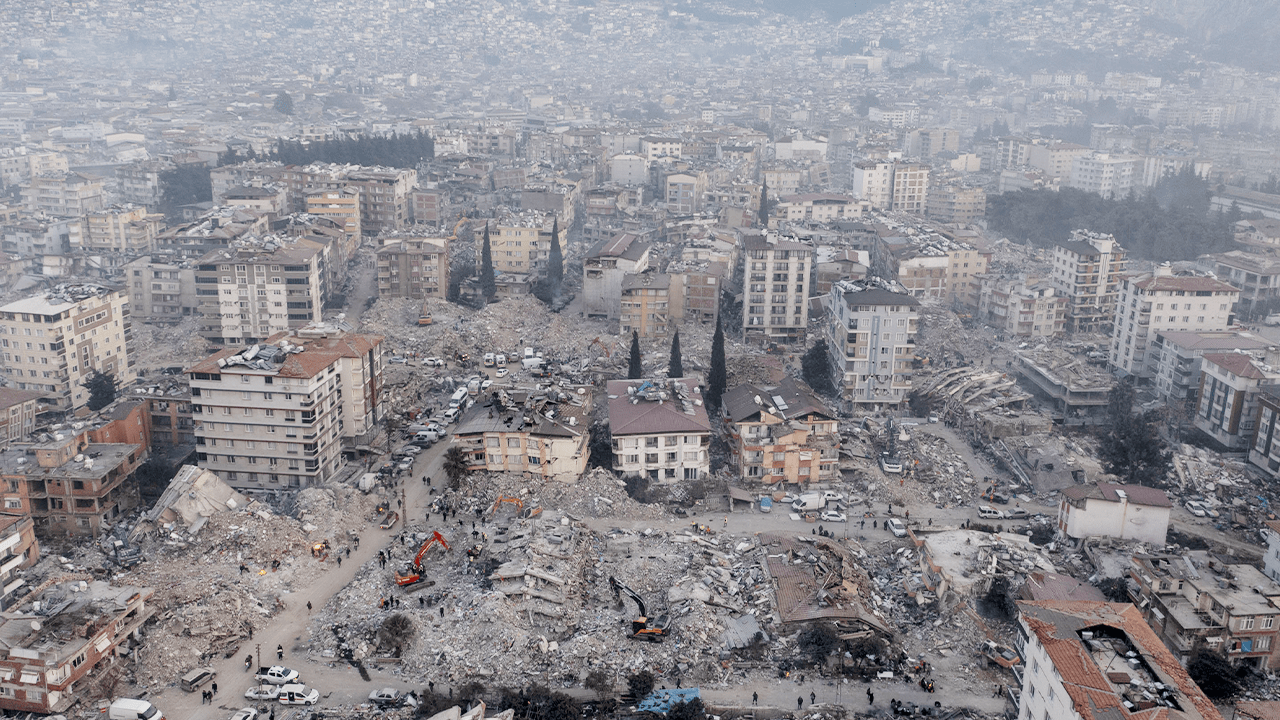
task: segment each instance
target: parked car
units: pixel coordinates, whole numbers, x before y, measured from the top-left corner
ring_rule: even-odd
[[[1023,519],[1028,517],[1029,515],[1028,511],[1020,507],[1017,507],[1003,512],[1006,519]]]
[[[1011,500],[1011,496],[1002,492],[992,492],[990,499],[997,504],[1008,504]]]
[[[1206,507],[1197,501],[1187,501],[1184,506],[1188,512],[1197,517],[1207,517]]]
[[[502,378],[508,376],[508,369],[505,367],[499,367],[495,373],[495,378]]]
[[[280,686],[268,684],[253,686],[244,692],[245,699],[274,701],[278,698]]]
[[[281,704],[290,705],[315,705],[319,698],[319,691],[301,684],[289,684],[281,687],[280,693],[278,699]]]
[[[830,510],[820,513],[819,519],[824,522],[837,522],[842,523],[847,521],[847,515],[841,512]]]
[[[907,533],[907,528],[901,521],[896,518],[889,518],[886,522],[891,532],[894,536],[899,538],[906,537]]]
[[[493,379],[484,379],[480,385],[480,389],[482,392],[486,390],[493,385]]]
[[[846,498],[843,494],[828,490],[822,493],[823,498],[829,502],[843,502]]]
[[[444,367],[444,362],[441,358],[437,357],[427,357],[422,361],[424,366],[435,367]]]
[[[246,707],[239,710],[231,717],[231,720],[256,720],[258,716],[258,711],[253,708]]]
[[[295,681],[299,676],[299,672],[283,666],[261,667],[254,677],[261,682],[278,685],[282,685]]]
[[[760,511],[764,513],[770,513],[773,506],[773,502],[770,496],[765,495],[761,497],[759,503]]]
[[[368,699],[370,702],[380,706],[395,706],[401,704],[404,696],[398,689],[388,687],[375,690],[370,692]]]
[[[1005,516],[1003,512],[988,505],[981,505],[977,507],[979,517],[985,519],[1003,519]]]
[[[192,670],[181,678],[180,684],[183,689],[189,692],[193,692],[216,678],[217,672],[211,667],[203,667]]]
[[[416,455],[421,452],[421,448],[412,445],[408,445],[400,448],[400,452],[405,453],[411,455]]]

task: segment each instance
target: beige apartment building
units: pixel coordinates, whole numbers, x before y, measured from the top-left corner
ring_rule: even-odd
[[[384,244],[376,251],[378,288],[379,296],[419,299],[434,297],[443,299],[448,287],[449,261],[449,242],[447,238],[426,238],[418,236],[392,237],[384,237]]]
[[[305,199],[306,213],[330,219],[343,229],[348,256],[358,247],[362,239],[361,228],[361,191],[355,187],[347,186],[334,189],[314,190],[307,193]]]
[[[1229,284],[1208,276],[1176,276],[1168,266],[1159,266],[1154,273],[1122,278],[1112,338],[1109,362],[1112,368],[1122,370],[1139,379],[1151,379],[1157,375],[1159,363],[1159,348],[1155,342],[1158,334],[1168,331],[1193,332],[1225,330],[1232,324],[1234,306],[1239,297],[1239,290]]]
[[[104,207],[102,182],[98,179],[78,172],[64,171],[33,176],[21,189],[22,202],[31,213],[41,212],[57,217],[76,217],[100,210]]]
[[[744,340],[763,343],[804,344],[808,323],[808,294],[813,256],[812,246],[799,242],[781,239],[775,234],[748,234],[743,237],[746,289],[743,317]]]
[[[544,268],[549,254],[554,223],[554,216],[537,213],[512,215],[499,220],[490,230],[491,259],[495,271],[502,273],[537,274]],[[483,227],[474,232],[476,247],[476,257],[480,258],[483,241]],[[565,246],[565,227],[558,227],[559,240],[562,250]]]
[[[68,284],[0,307],[0,346],[3,350],[4,372],[14,388],[45,392],[50,407],[59,411],[70,411],[87,404],[89,393],[82,383],[95,371],[114,374],[120,386],[129,384],[137,377],[133,368],[130,305],[127,290],[92,284]]]
[[[195,284],[201,319],[201,335],[215,344],[234,345],[253,345],[281,332],[302,327],[320,318],[325,297],[323,279],[327,274],[324,246],[308,240],[268,236],[250,244],[209,252],[196,263]]]
[[[832,285],[827,326],[829,360],[834,381],[846,410],[869,405],[896,406],[906,400],[911,391],[918,317],[919,301],[910,295],[879,282],[841,282]]]
[[[123,205],[87,213],[80,222],[70,224],[70,248],[94,251],[109,251],[125,253],[144,253],[153,250],[156,240],[164,227],[164,215],[150,212],[144,207],[133,205]]]
[[[1068,299],[1068,329],[1073,332],[1098,332],[1108,330],[1114,318],[1121,278],[1127,267],[1127,253],[1111,235],[1079,229],[1072,232],[1071,241],[1054,245],[1050,280]]]

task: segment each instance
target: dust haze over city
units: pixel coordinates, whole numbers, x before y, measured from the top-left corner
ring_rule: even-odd
[[[1142,5],[1083,0],[359,1],[49,0],[0,4],[0,420],[0,644],[0,708],[7,717],[167,719],[828,720],[898,716],[970,719],[1280,718],[1280,414],[1280,4],[1272,0],[1180,0]]]

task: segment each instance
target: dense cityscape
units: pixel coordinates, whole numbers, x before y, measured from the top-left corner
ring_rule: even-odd
[[[1135,5],[1086,0],[721,0],[384,0],[380,2],[47,0],[0,5],[0,395],[0,712],[13,717],[232,720],[388,717],[438,720],[980,718],[1069,720],[1280,718],[1280,448],[1280,57],[1269,50],[1280,9],[1273,0]]]

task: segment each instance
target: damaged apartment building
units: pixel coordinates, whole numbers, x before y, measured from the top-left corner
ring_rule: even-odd
[[[131,649],[132,638],[154,612],[148,603],[154,593],[149,587],[114,586],[105,581],[89,581],[89,576],[72,576],[38,588],[7,610],[0,622],[0,711],[46,714],[66,712],[79,698],[108,694],[125,670],[120,651]]]
[[[588,387],[553,387],[541,391],[496,389],[489,403],[478,405],[462,416],[453,432],[453,444],[468,453],[470,469],[494,472],[516,472],[562,482],[576,482],[586,470],[589,453],[587,443],[589,436],[591,397]]]
[[[608,414],[613,447],[613,469],[625,475],[642,475],[665,484],[705,478],[710,470],[711,425],[698,387],[683,378],[642,380],[613,380],[608,382]]]
[[[747,482],[800,485],[835,480],[840,476],[838,418],[811,390],[789,377],[780,386],[768,387],[747,384],[736,386],[725,393],[722,402],[724,417],[729,427],[731,452],[739,475]]]
[[[831,289],[827,326],[829,362],[834,382],[846,411],[856,407],[879,406],[895,407],[905,401],[912,385],[920,302],[897,283],[870,279],[860,282],[836,282]]]

